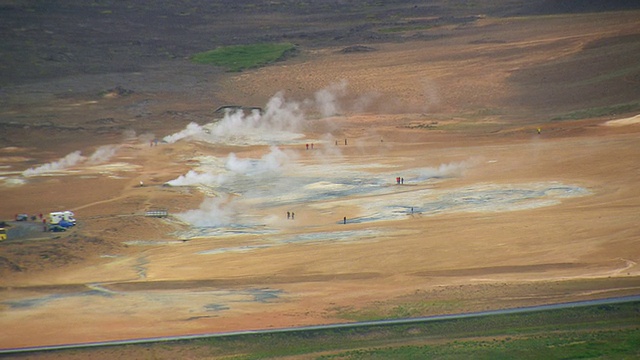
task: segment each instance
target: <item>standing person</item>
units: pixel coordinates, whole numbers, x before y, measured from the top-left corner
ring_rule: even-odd
[[[347,145],[347,140],[345,137],[344,144],[345,145]]]
[[[306,150],[309,150],[309,145],[307,142],[306,146]]]
[[[290,219],[290,213],[291,212],[287,211],[287,219]]]
[[[401,178],[401,184],[404,184],[404,178]]]
[[[343,224],[346,224],[347,220],[346,215],[343,219]]]
[[[294,220],[295,214],[294,212],[291,212],[291,220]]]

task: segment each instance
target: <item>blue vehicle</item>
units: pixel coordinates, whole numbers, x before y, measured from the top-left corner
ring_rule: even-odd
[[[51,232],[62,232],[67,231],[67,228],[64,227],[57,224],[53,225],[50,225],[48,230]]]
[[[60,220],[57,225],[58,225],[66,229],[71,227],[75,225],[75,224],[69,221],[64,220]]]

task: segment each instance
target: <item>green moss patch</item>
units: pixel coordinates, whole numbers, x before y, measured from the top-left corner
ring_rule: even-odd
[[[295,50],[295,45],[288,43],[280,43],[278,44],[260,44],[244,45],[224,46],[208,51],[195,54],[191,59],[194,62],[202,64],[209,64],[224,67],[233,72],[239,72],[246,69],[261,67],[282,59]]]

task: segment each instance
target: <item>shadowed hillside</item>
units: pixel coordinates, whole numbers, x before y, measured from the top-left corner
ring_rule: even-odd
[[[138,71],[147,64],[190,56],[194,53],[224,45],[287,40],[302,44],[307,47],[344,45],[404,40],[400,34],[377,31],[381,29],[400,26],[426,27],[460,23],[473,20],[467,17],[474,15],[503,16],[617,10],[640,7],[635,1],[543,1],[527,2],[506,0],[468,4],[444,0],[424,2],[395,0],[374,3],[323,1],[302,2],[294,1],[265,2],[259,1],[204,1],[148,3],[132,3],[116,1],[87,2],[83,1],[47,1],[5,2],[0,7],[0,29],[4,37],[0,49],[0,84],[19,84],[25,81],[79,74]]]

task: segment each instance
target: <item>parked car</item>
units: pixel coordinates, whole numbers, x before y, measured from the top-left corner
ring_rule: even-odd
[[[57,223],[59,224],[55,224],[53,225],[58,225],[65,228],[69,228],[75,225],[75,224],[65,220],[62,220]]]
[[[16,221],[28,221],[29,217],[29,215],[27,214],[17,214],[15,218]]]
[[[64,227],[56,224],[57,225],[52,225],[49,227],[49,231],[54,232],[62,232],[67,231],[67,228]]]

